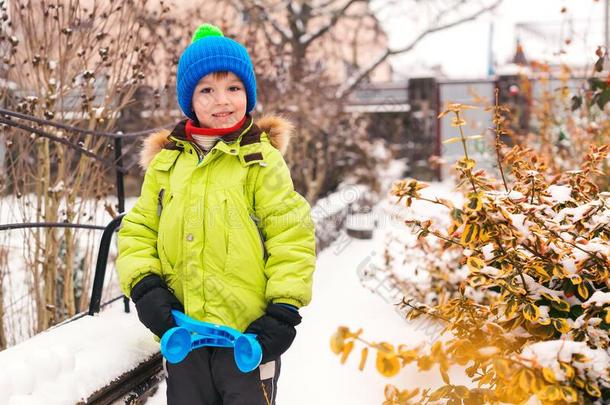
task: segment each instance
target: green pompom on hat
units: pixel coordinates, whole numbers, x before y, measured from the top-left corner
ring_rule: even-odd
[[[199,26],[193,35],[191,43],[193,43],[202,38],[206,37],[215,36],[224,37],[223,32],[216,26],[206,23]]]

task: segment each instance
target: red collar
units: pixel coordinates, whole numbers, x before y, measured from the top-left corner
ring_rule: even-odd
[[[185,134],[187,139],[192,140],[192,135],[215,136],[213,137],[222,136],[234,132],[242,127],[247,117],[248,116],[244,116],[240,122],[233,126],[228,128],[212,128],[200,127],[196,125],[193,121],[189,119],[186,124],[185,129]]]

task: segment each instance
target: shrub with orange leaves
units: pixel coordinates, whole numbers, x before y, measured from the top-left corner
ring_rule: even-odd
[[[449,212],[449,227],[445,229],[435,226],[432,221],[415,219],[406,221],[418,234],[417,249],[428,257],[420,270],[428,273],[431,281],[422,285],[394,274],[393,280],[403,293],[402,306],[408,310],[408,319],[429,317],[444,324],[447,337],[434,343],[430,348],[367,342],[361,338],[362,332],[353,333],[342,327],[333,337],[333,350],[345,360],[357,342],[377,351],[376,367],[381,374],[392,377],[408,364],[415,363],[420,371],[438,365],[444,384],[433,391],[429,388],[413,391],[387,386],[385,405],[426,404],[441,400],[449,404],[523,403],[535,397],[543,404],[605,404],[610,400],[610,193],[600,191],[596,183],[600,166],[606,159],[610,145],[592,146],[579,169],[561,173],[551,172],[534,151],[522,146],[515,146],[501,159],[498,152],[498,165],[502,172],[502,182],[491,178],[468,157],[467,138],[460,129],[465,123],[459,114],[466,106],[454,104],[440,116],[453,112],[465,155],[457,162],[458,188],[465,193],[464,203],[458,207],[446,200],[425,198],[419,192],[427,185],[411,178],[396,182],[392,191],[398,202],[410,206],[414,200],[423,200],[445,207]],[[469,387],[451,384],[448,373],[450,365],[462,365],[473,383]],[[501,108],[496,101],[494,116],[497,131],[502,131]],[[454,261],[438,266],[438,257],[452,251]],[[360,368],[366,361],[368,350],[362,354]],[[429,243],[429,237],[435,237],[438,243]],[[392,273],[393,268],[379,270]]]
[[[531,77],[538,79],[540,94],[533,98],[531,93],[527,104],[531,105],[534,127],[531,133],[522,139],[512,138],[521,145],[528,144],[535,148],[539,156],[554,173],[573,169],[592,144],[602,145],[610,143],[610,83],[608,79],[608,57],[607,50],[599,46],[595,52],[596,61],[584,79],[579,77],[582,73],[574,73],[568,65],[561,65],[556,75],[548,64],[532,64],[531,76],[523,75],[522,82],[528,84]],[[600,165],[603,176],[596,180],[602,190],[610,190],[610,164],[601,161]],[[551,80],[553,76],[557,77],[559,82]]]

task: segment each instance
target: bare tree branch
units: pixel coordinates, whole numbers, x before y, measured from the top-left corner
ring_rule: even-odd
[[[377,58],[373,60],[370,64],[359,70],[346,80],[344,84],[338,88],[335,94],[335,98],[342,98],[349,93],[369,74],[381,64],[389,57],[395,55],[407,52],[413,49],[422,39],[431,34],[440,31],[474,20],[481,15],[498,7],[503,0],[497,0],[492,4],[483,8],[472,14],[449,23],[429,28],[420,33],[413,41],[403,48],[393,50],[389,49]],[[437,16],[443,16],[444,11]]]
[[[263,21],[269,23],[273,28],[284,40],[288,42],[292,40],[292,34],[285,28],[280,26],[275,19],[269,18],[264,5],[259,2],[261,1],[255,0],[252,4],[258,11],[257,15],[261,16]]]
[[[312,42],[321,36],[325,33],[330,29],[335,26],[338,20],[342,17],[349,7],[358,2],[364,1],[362,0],[349,0],[344,6],[332,13],[330,21],[315,32],[311,34],[303,35],[301,43],[305,46],[303,47],[308,47]]]
[[[322,14],[327,10],[323,10],[333,4],[336,0],[328,0],[318,4],[314,4],[313,7],[315,11],[315,12],[311,14],[315,16]]]

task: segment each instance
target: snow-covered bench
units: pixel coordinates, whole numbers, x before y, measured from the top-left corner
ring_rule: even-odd
[[[21,404],[68,404],[85,403],[108,404],[120,399],[144,395],[163,378],[159,345],[145,327],[141,325],[135,313],[125,313],[121,303],[117,302],[95,316],[86,316],[37,335],[17,345],[0,352],[0,404],[14,405]]]
[[[0,405],[37,404],[111,404],[120,399],[125,403],[136,403],[153,391],[163,377],[161,356],[159,352],[159,344],[154,340],[152,335],[139,321],[136,314],[125,312],[124,306],[120,300],[115,300],[100,313],[102,292],[106,275],[106,267],[111,240],[114,233],[119,226],[123,215],[120,215],[108,224],[102,235],[88,314],[81,314],[28,340],[0,352]]]

